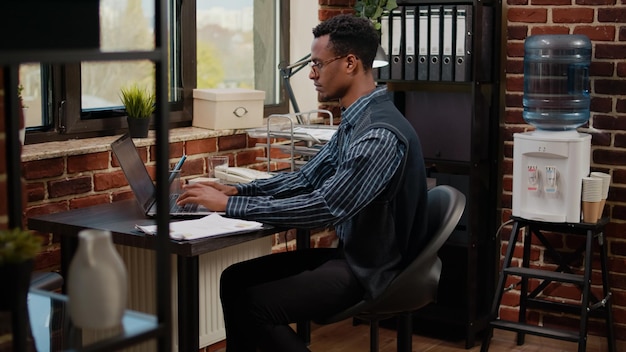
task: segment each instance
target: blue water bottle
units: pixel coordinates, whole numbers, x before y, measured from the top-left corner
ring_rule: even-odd
[[[524,76],[523,117],[526,122],[542,130],[559,131],[572,130],[586,123],[590,117],[589,70],[592,48],[589,38],[583,35],[535,35],[527,38],[524,47]]]

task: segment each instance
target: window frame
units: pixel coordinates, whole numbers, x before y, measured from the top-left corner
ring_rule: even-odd
[[[31,144],[80,138],[88,138],[121,134],[127,130],[123,119],[125,115],[109,110],[95,114],[106,116],[102,118],[81,119],[82,112],[80,99],[81,95],[80,62],[61,65],[51,65],[46,68],[50,71],[50,82],[44,82],[49,99],[44,99],[45,109],[51,118],[47,125],[28,129],[27,143]],[[178,6],[179,21],[169,18],[170,24],[179,26],[180,37],[175,39],[181,44],[177,55],[181,66],[178,74],[181,80],[180,85],[182,89],[181,97],[182,101],[170,104],[169,121],[170,128],[191,126],[193,113],[193,89],[197,86],[196,71],[196,0],[174,0],[174,6]],[[288,61],[289,57],[290,0],[279,0],[279,14],[278,36],[281,44],[279,51],[279,62]],[[287,95],[282,79],[277,76],[280,85],[279,94],[279,104],[264,105],[264,115],[289,113],[289,103]],[[279,75],[278,67],[275,75]]]

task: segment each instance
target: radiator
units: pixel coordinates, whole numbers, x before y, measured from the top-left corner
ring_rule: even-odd
[[[219,297],[219,279],[222,271],[231,264],[271,253],[272,238],[269,236],[204,254],[199,257],[199,305],[200,309],[199,346],[202,348],[225,339],[225,330],[223,320],[223,314]],[[128,274],[128,308],[134,310],[156,315],[156,303],[155,254],[152,250],[116,245],[118,251],[125,262]],[[172,330],[173,351],[178,351],[177,281],[176,258],[172,256]],[[156,350],[155,342],[149,342],[137,346],[128,351],[142,351],[151,352]]]

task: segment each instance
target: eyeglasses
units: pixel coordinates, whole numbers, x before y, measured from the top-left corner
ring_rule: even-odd
[[[342,55],[340,56],[336,56],[327,60],[319,62],[310,61],[309,64],[311,70],[315,75],[319,75],[319,73],[324,66],[333,62],[340,59],[347,57],[349,55]]]

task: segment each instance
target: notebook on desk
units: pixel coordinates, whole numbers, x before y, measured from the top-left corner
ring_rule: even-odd
[[[156,216],[156,188],[132,140],[127,133],[113,142],[111,145],[112,150],[115,155],[134,194],[136,199],[144,211],[147,216],[152,217]],[[178,194],[170,194],[170,217],[181,217],[185,218],[206,216],[215,213],[202,206],[193,204],[183,206],[177,206],[176,201]]]

